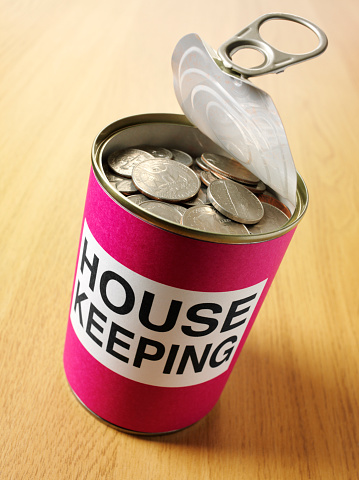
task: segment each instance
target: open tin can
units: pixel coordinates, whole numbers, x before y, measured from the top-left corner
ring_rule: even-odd
[[[146,114],[123,119],[113,123],[100,132],[93,144],[91,170],[86,200],[64,354],[65,371],[71,389],[86,408],[108,424],[131,433],[148,434],[168,433],[187,427],[205,416],[217,402],[253,324],[296,228],[308,206],[308,193],[303,179],[296,173],[295,205],[291,210],[291,219],[277,231],[264,234],[233,235],[205,232],[168,221],[142,209],[116,190],[106,178],[104,166],[112,152],[143,144],[181,150],[195,157],[206,151],[228,156],[228,149],[202,132],[188,120],[187,116],[170,114]]]

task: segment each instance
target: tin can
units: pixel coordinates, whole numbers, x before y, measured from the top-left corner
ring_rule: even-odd
[[[175,431],[191,425],[206,415],[217,402],[253,324],[296,228],[307,208],[308,195],[304,180],[297,174],[296,207],[288,223],[276,232],[257,235],[227,235],[204,232],[169,222],[143,210],[114,189],[106,179],[102,162],[116,150],[143,144],[183,150],[195,157],[206,151],[221,154],[225,152],[181,115],[161,114],[146,114],[120,120],[106,127],[95,139],[92,151],[92,165],[87,194],[64,353],[65,372],[71,388],[79,400],[96,416],[115,427],[132,433],[155,434]]]

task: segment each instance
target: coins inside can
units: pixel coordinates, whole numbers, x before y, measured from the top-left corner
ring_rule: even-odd
[[[222,180],[218,179],[211,183],[208,188],[208,197],[214,207],[221,213],[234,221],[246,224],[253,224],[259,222],[263,216],[264,212],[262,204],[256,197],[256,196],[243,186],[230,180]]]
[[[125,171],[125,175],[115,172],[104,160],[103,170],[110,184],[127,197],[129,201],[159,218],[208,232],[232,235],[245,235],[265,233],[281,228],[291,216],[289,209],[270,192],[262,193],[267,187],[260,181],[249,184],[243,181],[249,176],[241,175],[241,180],[228,177],[228,171],[232,172],[231,168],[218,168],[219,164],[228,166],[234,160],[218,155],[204,154],[205,158],[213,160],[211,168],[200,156],[190,167],[182,163],[175,158],[176,151],[186,156],[185,152],[154,146],[142,146],[115,152],[108,159],[108,163],[122,162],[121,171]],[[136,153],[140,151],[151,156],[146,159]],[[162,155],[174,155],[173,160]],[[185,163],[193,160],[189,154]],[[271,205],[279,209],[279,213],[272,209]]]
[[[179,202],[188,200],[193,197],[198,193],[200,186],[200,181],[195,173],[189,167],[170,159],[151,159],[140,163],[134,167],[132,175],[133,182],[141,192],[151,198],[171,202]]]

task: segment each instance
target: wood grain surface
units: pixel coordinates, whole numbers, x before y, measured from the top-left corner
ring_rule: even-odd
[[[359,442],[358,419],[359,219],[358,183],[359,175],[359,9],[357,1],[311,0],[196,0],[170,1],[118,0],[0,0],[0,32],[0,155],[1,277],[0,302],[0,479],[194,479],[198,480],[237,479],[354,479],[358,478]],[[215,48],[263,13],[280,11],[301,15],[318,24],[329,35],[328,51],[317,59],[292,68],[280,75],[270,75],[252,81],[270,94],[282,118],[298,171],[304,176],[310,192],[310,208],[299,227],[219,403],[207,417],[189,429],[167,436],[140,439],[114,430],[87,413],[71,393],[63,371],[62,357],[80,229],[90,166],[90,150],[95,135],[108,123],[129,115],[151,112],[180,112],[172,86],[171,54],[179,38],[194,31]],[[307,45],[299,28],[290,33],[279,25],[269,33],[272,41],[300,50]]]

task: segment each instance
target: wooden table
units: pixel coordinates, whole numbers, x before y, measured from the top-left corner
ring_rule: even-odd
[[[356,2],[289,0],[240,2],[233,0],[186,0],[179,2],[103,0],[71,1],[42,0],[24,1],[2,0],[0,17],[1,53],[1,157],[1,275],[0,392],[1,417],[0,479],[264,479],[358,479],[358,344],[359,130],[358,126],[359,98],[359,10]],[[146,112],[180,112],[172,87],[171,55],[177,41],[187,33],[196,32],[214,48],[263,13],[279,10],[301,15],[318,24],[329,36],[329,49],[318,59],[287,70],[284,74],[268,76],[252,81],[270,93],[282,117],[297,168],[306,180],[310,193],[310,207],[296,234],[219,403],[207,417],[190,428],[170,436],[137,438],[107,427],[85,411],[70,392],[63,370],[62,357],[75,263],[90,164],[90,151],[93,138],[105,125],[121,117]],[[272,40],[303,48],[297,28],[288,39],[287,29],[272,30]]]

